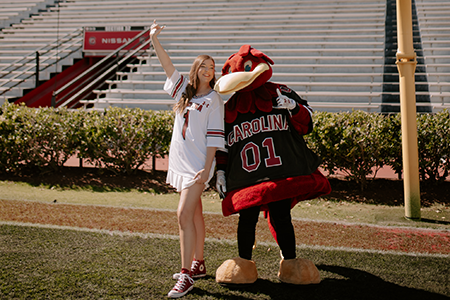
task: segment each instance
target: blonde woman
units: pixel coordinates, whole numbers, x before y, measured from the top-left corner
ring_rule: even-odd
[[[168,293],[168,297],[173,298],[182,297],[193,288],[194,278],[206,276],[206,271],[203,254],[205,234],[205,228],[202,210],[201,195],[214,173],[215,162],[214,157],[217,148],[224,148],[224,109],[223,102],[217,92],[213,90],[215,82],[215,63],[212,57],[205,55],[198,56],[193,63],[188,77],[180,74],[175,68],[170,58],[158,40],[158,35],[165,28],[160,26],[154,21],[151,27],[150,36],[154,50],[166,74],[167,78],[164,88],[177,102],[173,108],[176,114],[169,154],[169,165],[167,177],[167,183],[175,187],[180,194],[180,198],[177,213],[180,239],[181,261],[181,272],[173,275],[177,282],[172,290]]]

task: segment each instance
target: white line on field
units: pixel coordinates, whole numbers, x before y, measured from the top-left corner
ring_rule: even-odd
[[[325,223],[341,225],[348,226],[362,226],[378,228],[385,229],[403,229],[417,231],[449,233],[450,229],[442,228],[444,229],[427,228],[410,226],[401,224],[391,225],[382,225],[366,223],[352,222],[347,221],[331,220],[322,220],[310,219],[304,218],[292,217],[292,220],[315,223]],[[43,201],[25,200],[5,200],[8,201],[17,201],[36,202],[51,205],[62,205],[96,207],[116,208],[132,210],[160,211],[163,212],[176,212],[176,209],[155,208],[145,207],[137,207],[114,205],[105,205],[97,204],[93,205],[89,204],[67,203],[51,203]],[[223,216],[223,214],[218,212],[203,211],[204,214],[215,215]]]
[[[158,238],[178,240],[179,236],[175,235],[131,232],[115,231],[100,229],[96,229],[76,227],[55,225],[29,223],[6,221],[0,221],[0,225],[19,226],[51,229],[64,230],[69,230],[85,232],[106,234],[112,236],[134,236],[144,238]],[[319,250],[324,251],[340,251],[362,253],[368,253],[390,255],[408,256],[419,257],[450,258],[450,255],[442,254],[437,254],[414,252],[406,253],[408,252],[377,250],[356,248],[344,247],[318,246],[314,245],[298,244],[297,249]],[[206,242],[233,244],[238,244],[235,240],[211,238],[206,238]],[[279,247],[275,242],[257,242],[258,247],[260,245],[270,247]]]

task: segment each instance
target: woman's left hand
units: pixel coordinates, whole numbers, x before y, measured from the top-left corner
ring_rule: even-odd
[[[203,184],[208,180],[208,173],[203,169],[202,169],[194,176],[194,180],[196,180],[196,183]]]

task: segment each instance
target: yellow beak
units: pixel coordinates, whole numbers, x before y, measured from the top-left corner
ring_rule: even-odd
[[[218,79],[215,85],[214,90],[222,94],[229,94],[239,90],[243,89],[248,86],[262,73],[270,69],[268,65],[264,63],[260,63],[253,71],[249,72],[238,72],[225,75]]]

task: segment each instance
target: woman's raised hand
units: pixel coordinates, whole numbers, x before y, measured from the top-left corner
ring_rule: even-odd
[[[156,37],[162,30],[163,28],[164,30],[165,26],[159,26],[156,22],[156,20],[154,20],[152,25],[151,26],[150,34],[150,38]]]

